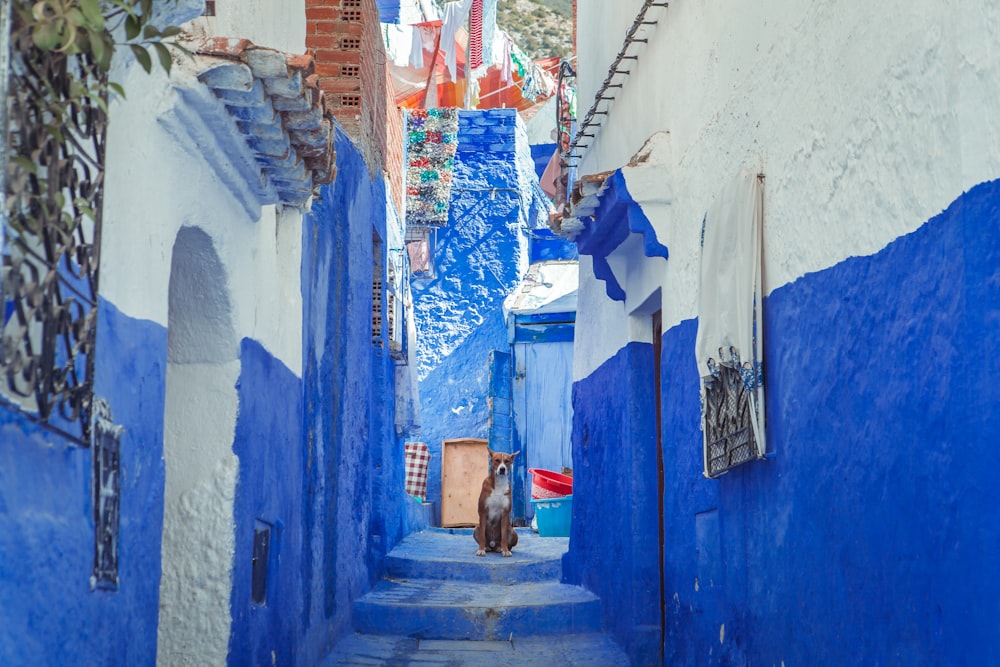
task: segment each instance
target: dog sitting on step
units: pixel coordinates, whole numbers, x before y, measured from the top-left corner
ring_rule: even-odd
[[[511,480],[513,459],[520,451],[510,454],[488,450],[490,457],[490,472],[483,482],[478,504],[478,512],[479,522],[473,534],[478,546],[476,556],[485,556],[487,551],[499,551],[503,557],[512,557],[511,549],[517,544],[518,536],[511,523],[510,514],[512,505],[511,496]]]

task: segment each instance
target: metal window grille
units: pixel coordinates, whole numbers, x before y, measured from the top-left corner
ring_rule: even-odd
[[[714,477],[757,457],[757,446],[751,421],[754,408],[740,370],[724,365],[718,365],[718,376],[705,386],[705,421],[707,454],[706,458],[708,477]]]
[[[96,64],[87,54],[70,55],[36,50],[29,29],[21,28],[10,35],[10,73],[7,98],[9,112],[6,141],[11,163],[5,189],[8,216],[3,218],[2,278],[3,326],[0,336],[0,395],[31,418],[82,446],[90,445],[93,362],[97,311],[98,277],[106,127],[106,116],[100,103],[84,95],[66,108],[60,123],[61,134],[50,131],[52,101],[44,91],[68,91],[80,81],[89,86],[105,79]]]
[[[94,399],[94,417],[92,429],[93,439],[93,497],[95,534],[93,572],[91,582],[92,588],[106,590],[118,590],[118,546],[119,540],[121,481],[120,462],[120,439],[124,429],[114,424],[109,405],[102,399]]]
[[[384,275],[383,244],[377,233],[373,232],[373,253],[372,302],[372,342],[375,347],[383,348],[383,307],[384,285]]]

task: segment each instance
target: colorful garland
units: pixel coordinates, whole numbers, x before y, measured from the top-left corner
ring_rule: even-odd
[[[458,110],[451,108],[417,109],[409,112],[407,120],[407,163],[406,180],[407,202],[407,223],[422,225],[445,225],[448,220],[448,209],[455,152],[457,147],[458,119]]]

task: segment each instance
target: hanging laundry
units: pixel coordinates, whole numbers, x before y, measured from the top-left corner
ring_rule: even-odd
[[[419,31],[410,25],[402,25],[383,23],[382,27],[387,56],[394,65],[405,67],[412,61],[414,45],[420,41]]]
[[[503,51],[500,64],[501,72],[501,83],[508,84],[513,80],[512,67],[512,53],[513,41],[508,34],[502,31]]]
[[[496,20],[498,0],[483,0],[482,27],[482,57],[483,63],[487,68],[497,64],[497,50],[495,49],[496,27],[497,27]]]
[[[443,24],[441,30],[441,40],[440,47],[445,55],[445,62],[452,81],[457,81],[456,71],[457,67],[457,46],[455,38],[458,30],[463,26],[470,12],[472,0],[458,0],[454,2],[446,3],[442,10],[442,16]]]
[[[435,60],[438,36],[441,29],[441,21],[429,21],[413,25],[413,38],[410,55],[410,65],[417,68],[423,68],[425,65],[429,66]],[[425,52],[431,52],[430,62],[426,62]]]
[[[483,49],[483,0],[473,0],[470,12],[469,22],[468,53],[469,70],[473,79],[477,79],[484,74],[482,53]]]
[[[755,171],[743,170],[735,180],[726,186],[708,211],[703,222],[698,317],[695,351],[701,382],[702,422],[706,476],[714,477],[732,466],[765,454],[764,395],[761,361],[762,357],[761,314],[762,185]]]

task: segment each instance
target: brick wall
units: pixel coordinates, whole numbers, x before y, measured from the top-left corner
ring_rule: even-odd
[[[314,54],[316,62],[316,72],[320,78],[320,84],[325,94],[328,107],[351,136],[357,138],[361,105],[361,75],[360,71],[363,23],[362,0],[306,0],[306,19],[307,25],[306,48]]]
[[[358,146],[371,173],[375,175],[384,171],[388,177],[391,196],[398,210],[402,211],[403,190],[402,175],[402,145],[403,137],[402,114],[393,101],[395,97],[379,23],[376,0],[306,0],[307,35],[306,47],[314,54],[321,87],[326,94],[328,106]]]

